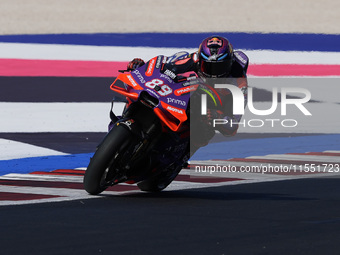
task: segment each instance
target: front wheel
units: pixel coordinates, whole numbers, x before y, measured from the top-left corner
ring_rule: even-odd
[[[85,173],[84,180],[83,179],[84,188],[89,194],[94,195],[99,194],[111,185],[110,180],[107,180],[107,178],[110,168],[118,162],[115,162],[119,152],[124,150],[132,140],[132,135],[128,129],[121,125],[115,125],[107,135],[102,142],[98,147],[93,157],[92,157]]]

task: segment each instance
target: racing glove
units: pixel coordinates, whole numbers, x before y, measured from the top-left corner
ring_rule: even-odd
[[[236,134],[238,127],[238,123],[240,120],[242,116],[235,116],[235,118],[232,118],[228,116],[225,116],[223,112],[219,110],[213,109],[207,109],[206,121],[208,125],[212,126],[214,129],[219,131],[222,135],[227,136],[232,136]]]
[[[214,122],[214,119],[223,119],[224,117],[223,112],[219,110],[213,109],[207,109],[206,121],[205,119],[207,125],[213,126]]]
[[[128,63],[127,68],[128,71],[132,71],[141,66],[145,64],[144,60],[140,58],[134,58],[133,60]]]

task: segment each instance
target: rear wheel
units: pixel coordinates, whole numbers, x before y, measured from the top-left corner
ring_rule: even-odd
[[[182,170],[182,166],[177,165],[173,165],[169,167],[163,172],[150,178],[140,182],[137,184],[140,190],[148,192],[157,192],[161,191],[167,187],[177,176],[180,171]]]
[[[132,134],[124,126],[120,125],[115,125],[112,129],[107,135],[102,142],[98,147],[94,155],[91,159],[86,171],[83,182],[85,190],[90,194],[95,195],[100,193],[110,186],[111,186],[112,182],[112,177],[108,179],[109,171],[115,163],[116,164],[118,154],[122,151],[128,146],[132,139]]]

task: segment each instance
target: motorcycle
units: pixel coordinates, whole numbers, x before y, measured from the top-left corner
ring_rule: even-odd
[[[155,56],[144,65],[130,72],[122,71],[111,85],[110,89],[126,98],[127,102],[121,118],[118,118],[111,112],[114,125],[98,146],[86,170],[83,182],[85,190],[90,194],[95,195],[100,193],[109,187],[121,183],[136,184],[141,191],[156,192],[165,189],[176,177],[181,170],[187,166],[187,162],[192,154],[209,139],[213,136],[214,132],[211,127],[201,119],[201,94],[208,92],[211,97],[216,97],[208,100],[216,103],[218,95],[207,85],[203,83],[197,76],[178,76],[165,67],[169,57],[163,56]],[[195,132],[195,143],[190,142]]]

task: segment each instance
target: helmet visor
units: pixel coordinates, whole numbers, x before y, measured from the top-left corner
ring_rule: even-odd
[[[222,76],[229,73],[231,65],[231,61],[224,61],[210,62],[202,61],[201,64],[201,70],[205,75],[212,76]]]

